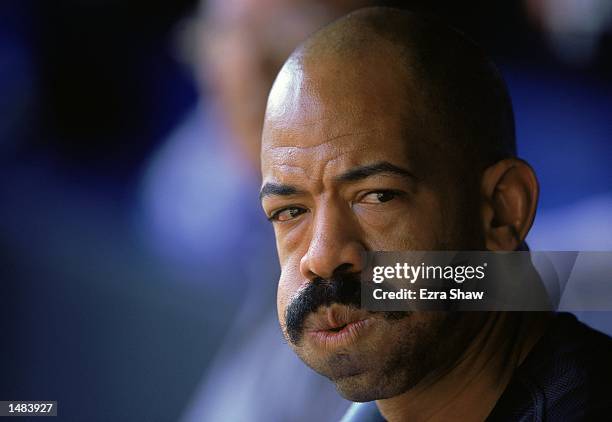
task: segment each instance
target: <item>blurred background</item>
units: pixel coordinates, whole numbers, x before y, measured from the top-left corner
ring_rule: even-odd
[[[541,182],[541,202],[529,243],[534,250],[612,250],[612,2],[608,0],[437,1],[266,0],[84,1],[3,0],[0,4],[0,275],[0,400],[58,400],[60,419],[82,421],[335,420],[349,404],[337,398],[329,384],[304,368],[282,341],[275,317],[276,260],[273,234],[258,205],[258,140],[266,96],[278,69],[291,50],[312,31],[353,9],[372,4],[395,5],[438,15],[471,36],[494,57],[507,81],[515,108],[520,155],[533,165]],[[581,318],[602,331],[612,333],[612,317],[603,313],[580,314]]]

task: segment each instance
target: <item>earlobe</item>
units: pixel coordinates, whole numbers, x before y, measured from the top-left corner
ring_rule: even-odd
[[[539,192],[538,182],[533,170],[525,161],[515,158],[510,158],[499,161],[485,170],[482,179],[482,220],[487,250],[516,250],[526,237],[535,217]]]

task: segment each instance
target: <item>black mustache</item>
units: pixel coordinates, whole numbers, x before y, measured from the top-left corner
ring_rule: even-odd
[[[318,307],[324,307],[329,306],[335,303],[353,307],[360,308],[361,304],[361,287],[359,274],[353,273],[339,274],[329,279],[317,278],[312,281],[303,289],[299,293],[291,302],[287,308],[285,314],[286,333],[289,339],[292,343],[296,344],[300,341],[303,331],[305,319],[310,314],[317,311]]]

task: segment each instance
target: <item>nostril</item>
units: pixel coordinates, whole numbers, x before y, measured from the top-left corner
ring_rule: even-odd
[[[350,263],[344,263],[340,265],[335,269],[334,273],[345,273],[351,272],[350,270],[352,269],[353,265]]]

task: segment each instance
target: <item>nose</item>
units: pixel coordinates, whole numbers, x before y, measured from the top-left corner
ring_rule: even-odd
[[[357,223],[351,220],[351,216],[344,213],[339,209],[330,208],[315,213],[311,229],[310,243],[306,252],[300,262],[300,273],[309,280],[313,280],[318,277],[326,279],[331,278],[334,273],[338,271],[355,273],[363,270],[365,249],[360,239],[360,229]]]

